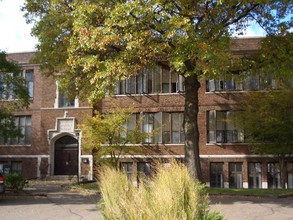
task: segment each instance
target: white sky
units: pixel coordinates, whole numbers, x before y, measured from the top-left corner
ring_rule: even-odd
[[[25,0],[0,0],[0,25],[1,29],[0,38],[0,50],[5,51],[8,53],[15,52],[21,52],[34,51],[37,40],[30,35],[31,29],[31,25],[26,24],[25,18],[23,16],[24,13],[20,10],[21,6],[24,4]]]
[[[20,10],[21,6],[24,4],[25,0],[0,0],[0,25],[1,29],[0,38],[0,50],[5,51],[8,53],[17,52],[23,52],[34,51],[37,43],[37,39],[32,37],[30,34],[32,25],[26,24],[25,18],[23,16],[24,13]],[[254,27],[248,29],[245,36],[249,37],[252,36],[262,36],[265,34],[258,28]]]

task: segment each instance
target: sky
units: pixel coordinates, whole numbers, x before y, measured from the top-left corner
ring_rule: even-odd
[[[1,29],[0,38],[0,50],[4,51],[8,53],[17,52],[23,52],[34,51],[38,40],[30,35],[32,25],[27,25],[24,16],[23,18],[24,13],[20,9],[23,4],[24,4],[25,0],[0,0],[0,25]]]
[[[24,13],[20,9],[23,4],[24,4],[25,0],[0,0],[0,25],[1,29],[0,38],[0,50],[4,51],[8,53],[19,52],[24,52],[35,51],[35,46],[38,42],[36,38],[32,37],[30,33],[31,31],[32,25],[27,24],[24,17],[23,18]],[[255,26],[247,30],[245,37],[258,36],[263,36],[265,33]]]

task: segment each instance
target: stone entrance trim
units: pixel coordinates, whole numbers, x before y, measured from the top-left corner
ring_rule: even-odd
[[[53,138],[55,137],[62,133],[68,133],[72,135],[79,141],[79,138],[81,131],[80,129],[76,129],[76,121],[74,117],[68,117],[68,113],[66,110],[64,113],[64,117],[62,118],[56,118],[55,129],[49,129],[48,132],[48,137],[49,145]]]

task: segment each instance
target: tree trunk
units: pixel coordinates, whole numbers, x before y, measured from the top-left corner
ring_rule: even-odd
[[[200,87],[200,84],[198,80],[196,74],[185,78],[185,101],[184,118],[184,122],[185,146],[185,163],[191,176],[197,180],[202,181],[202,177],[200,161],[199,154],[199,142],[198,119],[197,121],[198,113],[198,91]]]
[[[283,155],[279,157],[280,171],[280,184],[282,189],[285,189],[286,188],[287,176],[287,165],[286,161],[285,156],[284,157]]]

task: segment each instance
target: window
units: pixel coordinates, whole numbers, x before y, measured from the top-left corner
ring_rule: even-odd
[[[287,164],[288,174],[288,187],[286,188],[290,189],[293,189],[293,162]]]
[[[24,70],[22,74],[22,75],[25,80],[28,92],[29,97],[32,98],[33,98],[34,84],[33,70],[31,69],[27,69],[29,70]]]
[[[140,162],[138,163],[137,164],[138,178],[150,177],[151,171],[151,163],[147,162]]]
[[[74,88],[75,89],[74,85],[74,81],[71,85],[71,86],[66,89],[60,87],[59,83],[60,82],[56,81],[56,97],[54,107],[57,108],[75,107],[79,106],[78,105],[78,102],[76,98],[72,96],[75,94]]]
[[[0,172],[1,172],[5,175],[11,173],[11,164],[7,164],[9,163],[6,161],[0,161]]]
[[[207,92],[224,91],[252,91],[270,89],[277,89],[277,86],[276,81],[272,76],[271,74],[258,74],[254,75],[247,73],[243,73],[242,76],[238,75],[235,74],[229,77],[221,79],[216,79],[208,80],[207,83]]]
[[[5,138],[1,137],[0,140],[0,144],[7,145],[27,145],[31,143],[31,116],[15,116],[14,119],[14,123],[16,128],[19,132],[19,134],[17,137],[13,138]]]
[[[22,172],[22,162],[14,161],[12,162],[11,163],[11,171],[12,173],[16,173],[21,174]]]
[[[243,187],[242,172],[242,163],[229,163],[229,187],[232,188],[241,188]]]
[[[124,138],[126,137],[126,131],[130,131],[134,129],[137,124],[142,118],[141,131],[149,135],[142,142],[151,144],[152,143],[176,144],[183,144],[185,139],[183,129],[183,112],[166,113],[168,112],[157,112],[155,113],[140,113],[131,115],[128,120],[125,124],[126,130],[122,132],[121,137]]]
[[[13,99],[14,97],[13,87],[12,83],[9,82],[12,80],[8,79],[13,77],[13,74],[11,73],[0,73],[0,99],[5,100]]]
[[[147,162],[138,162],[137,165],[137,180],[138,184],[141,182],[143,182],[149,178],[151,174],[151,163]]]
[[[170,71],[169,68],[159,66],[155,66],[157,67],[143,69],[136,75],[120,81],[116,83],[114,90],[114,94],[118,95],[119,94],[141,94],[164,93],[175,93],[184,91],[184,78],[173,71]]]
[[[122,171],[125,172],[126,176],[127,175],[128,180],[131,180],[132,178],[132,167],[133,163],[131,162],[121,162],[120,165]]]
[[[150,113],[144,113],[144,117],[142,127],[143,132],[148,133],[146,134],[150,134],[150,136],[146,138],[145,138],[144,142],[147,143],[152,143],[152,134],[154,126],[154,114]]]
[[[184,143],[185,137],[184,138],[183,125],[183,113],[168,113],[164,112],[162,115],[162,129],[163,143],[168,144],[172,143],[175,144]]]
[[[238,111],[218,111],[212,110],[214,111],[208,111],[207,113],[208,129],[207,133],[208,139],[208,143],[236,143],[243,142],[244,140],[244,134],[243,130],[240,125],[237,121],[237,114],[241,113]]]
[[[224,188],[224,184],[223,167],[223,163],[210,163],[210,187]]]
[[[144,140],[143,139],[143,143],[151,144],[152,143],[157,143],[161,142],[160,133],[158,129],[160,128],[161,120],[161,113],[159,112],[157,113],[139,113],[131,115],[128,120],[125,124],[127,127],[123,133],[122,131],[121,137],[123,138],[127,137],[125,132],[134,130],[136,126],[137,126],[139,122],[141,127],[141,131],[147,134]]]
[[[19,128],[21,136],[20,134],[19,137],[15,139],[14,143],[19,144],[30,144],[31,140],[31,116],[18,116],[20,117],[15,117],[15,124],[17,128]]]
[[[270,189],[281,188],[280,179],[280,171],[279,164],[277,163],[268,163],[267,166],[267,176],[268,188]]]
[[[59,107],[74,107],[75,105],[75,99],[72,99],[68,98],[68,96],[63,92],[59,92]]]
[[[126,139],[127,137],[127,132],[129,132],[135,130],[137,122],[139,119],[139,115],[137,114],[131,114],[126,122],[123,123],[123,128],[120,134],[120,136],[121,138]]]
[[[124,138],[126,137],[126,132],[134,130],[140,121],[141,131],[149,135],[144,139],[143,143],[149,143],[149,144],[153,143],[176,144],[183,144],[185,139],[183,129],[183,112],[166,113],[168,112],[156,112],[154,113],[142,113],[132,114],[124,125],[126,130],[121,133],[121,137]]]
[[[7,145],[29,145],[31,141],[31,116],[16,116],[12,119],[14,119],[14,123],[16,127],[19,131],[19,135],[17,137],[13,138],[0,138],[0,144]]]
[[[262,188],[262,170],[261,163],[248,163],[248,182],[249,188]]]
[[[7,100],[16,98],[15,97],[15,95],[13,85],[13,84],[9,82],[12,80],[8,79],[17,76],[12,73],[1,73],[0,76],[0,99]],[[29,97],[32,98],[33,98],[34,80],[33,74],[33,70],[32,69],[22,70],[21,76],[25,79],[25,81]]]

